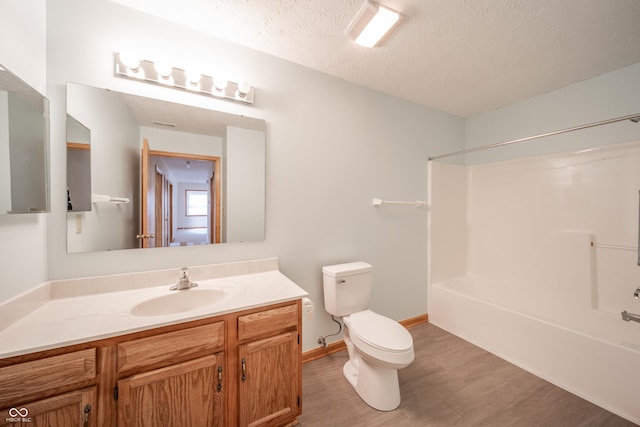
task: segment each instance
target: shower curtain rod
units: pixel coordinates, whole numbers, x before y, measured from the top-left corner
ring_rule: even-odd
[[[637,123],[640,121],[640,113],[636,114],[620,117],[578,126],[531,136],[493,144],[477,147],[467,149],[440,155],[434,156],[428,158],[429,161],[452,156],[459,155],[492,148],[508,145],[515,143],[551,136],[604,125],[627,120],[631,120]]]

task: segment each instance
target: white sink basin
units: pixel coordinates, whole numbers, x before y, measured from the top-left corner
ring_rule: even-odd
[[[167,315],[195,310],[218,302],[225,298],[225,291],[214,289],[193,289],[169,291],[168,294],[141,302],[134,306],[131,311],[132,315],[141,317]]]

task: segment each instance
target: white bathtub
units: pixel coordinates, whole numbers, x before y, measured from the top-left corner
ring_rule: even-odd
[[[623,322],[619,312],[598,310],[596,302],[595,248],[591,246],[592,236],[587,233],[557,233],[544,240],[522,275],[508,279],[488,280],[467,276],[451,278],[430,285],[429,302],[429,318],[430,322],[483,348],[536,375],[631,421],[640,424],[640,324],[635,322]],[[640,312],[629,304],[629,312]]]

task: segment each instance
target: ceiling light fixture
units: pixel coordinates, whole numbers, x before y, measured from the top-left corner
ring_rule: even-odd
[[[251,84],[244,81],[236,82],[228,81],[224,78],[208,76],[203,74],[166,65],[159,61],[152,61],[138,58],[134,55],[123,53],[115,53],[115,75],[149,83],[158,84],[168,87],[185,90],[195,93],[253,104],[254,100],[254,89]]]
[[[369,0],[367,0],[347,29],[345,34],[359,45],[366,47],[377,47],[381,45],[404,18],[404,16],[397,12],[386,7]]]

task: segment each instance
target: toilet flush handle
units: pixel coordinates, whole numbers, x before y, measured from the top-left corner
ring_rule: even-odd
[[[346,283],[346,280],[342,279],[343,280],[339,280],[338,279],[337,284],[342,284]]]

